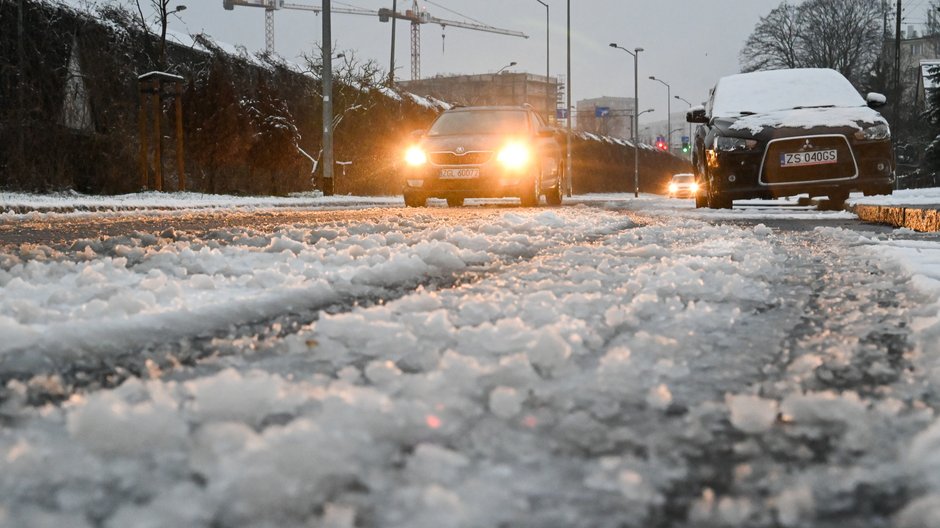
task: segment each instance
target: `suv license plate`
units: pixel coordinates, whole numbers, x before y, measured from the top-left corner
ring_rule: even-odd
[[[464,179],[479,178],[479,168],[446,168],[441,170],[440,178],[445,179]]]
[[[837,149],[826,150],[791,153],[781,153],[781,167],[805,166],[837,163]]]

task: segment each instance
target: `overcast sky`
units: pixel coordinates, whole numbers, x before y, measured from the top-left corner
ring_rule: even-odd
[[[639,63],[639,107],[656,109],[655,113],[642,116],[641,121],[655,121],[666,118],[667,87],[648,79],[651,74],[671,84],[671,95],[678,95],[694,103],[702,102],[718,77],[739,72],[738,53],[760,17],[768,14],[782,0],[571,0],[572,101],[602,96],[633,96],[633,61],[628,53],[608,47],[613,41],[629,49],[643,47]],[[513,61],[519,63],[511,71],[545,74],[545,8],[536,0],[418,0],[432,16],[443,19],[481,22],[487,25],[520,31],[530,35],[525,39],[448,26],[443,41],[441,26],[430,24],[421,25],[421,77],[452,73],[465,74],[494,72]],[[221,0],[178,0],[188,8],[170,23],[174,29],[193,33],[204,32],[221,41],[244,45],[249,51],[264,50],[264,9],[240,6],[229,12],[223,9]],[[337,51],[353,52],[359,60],[375,59],[384,71],[389,68],[391,24],[378,22],[377,17],[333,14],[332,34]],[[321,37],[321,17],[313,12],[283,9],[275,14],[275,50],[287,59],[298,60],[301,55],[312,53]],[[550,5],[550,75],[564,75],[566,68],[566,0],[544,0]],[[398,79],[410,79],[410,24],[398,22],[396,44],[396,73]],[[392,7],[392,0],[332,0],[333,7],[354,7],[372,10]],[[320,0],[287,0],[292,4],[320,5]],[[410,8],[411,0],[398,0],[399,11]],[[673,99],[673,113],[688,106]],[[907,0],[906,5],[927,4],[927,0]]]

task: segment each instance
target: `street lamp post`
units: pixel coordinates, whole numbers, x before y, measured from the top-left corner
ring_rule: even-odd
[[[500,80],[500,74],[506,69],[516,65],[517,61],[511,61],[510,63],[498,69],[492,78],[491,95],[490,104],[506,104],[502,96],[504,92],[503,88],[503,84]],[[515,85],[513,81],[511,84],[511,104],[516,104],[515,91]]]
[[[667,87],[667,147],[667,151],[671,153],[672,152],[671,131],[671,98],[672,100],[671,92],[671,88],[669,84],[662,80],[653,76],[649,76],[649,79],[659,82]]]
[[[550,20],[549,5],[542,0],[535,0],[546,8],[546,78],[545,82],[546,98],[546,121],[550,122],[551,118],[550,113],[552,113],[553,107],[551,94],[549,90],[550,62],[550,54],[549,41],[550,35],[549,31],[550,25]]]
[[[572,101],[571,60],[571,0],[567,0],[567,18],[566,41],[567,48],[566,67],[566,109],[567,121],[566,126],[567,130],[566,153],[565,177],[567,184],[567,196],[571,197],[573,189],[572,156],[572,117],[571,113]]]
[[[322,61],[323,65],[321,74],[322,92],[322,163],[323,191],[325,195],[333,195],[333,147],[332,124],[333,117],[332,88],[332,67],[331,6],[330,0],[322,0]]]
[[[394,87],[395,69],[395,54],[396,32],[396,25],[397,17],[392,15],[391,20],[391,45],[390,64],[388,80],[387,82],[389,87]],[[393,15],[397,14],[397,0],[393,0],[392,13]]]
[[[634,155],[635,161],[634,165],[635,187],[635,197],[638,197],[639,191],[639,180],[638,176],[639,156],[637,137],[639,112],[638,111],[639,107],[638,102],[638,54],[645,50],[639,46],[632,51],[620,46],[616,43],[610,43],[610,47],[620,49],[631,55],[634,60],[634,122],[632,127],[632,139],[635,151]]]
[[[680,100],[687,103],[690,109],[692,107],[692,103],[676,94],[675,96],[673,96],[675,99]],[[689,141],[691,142],[692,127],[690,122],[688,125],[688,133]]]

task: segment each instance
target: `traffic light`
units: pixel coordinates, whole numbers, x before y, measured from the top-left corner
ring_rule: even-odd
[[[690,145],[689,136],[682,136],[682,138],[681,149],[682,153],[689,153],[691,149]]]
[[[657,148],[664,151],[668,149],[665,139],[663,136],[658,136],[656,142],[656,148]]]

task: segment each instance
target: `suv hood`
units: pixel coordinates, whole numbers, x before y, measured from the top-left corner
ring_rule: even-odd
[[[780,135],[774,133],[779,129],[803,130],[818,129],[833,131],[853,132],[879,124],[884,124],[888,122],[876,111],[865,106],[851,107],[810,108],[785,110],[742,116],[725,116],[715,118],[714,125],[725,135],[735,137],[751,137],[762,139]]]

